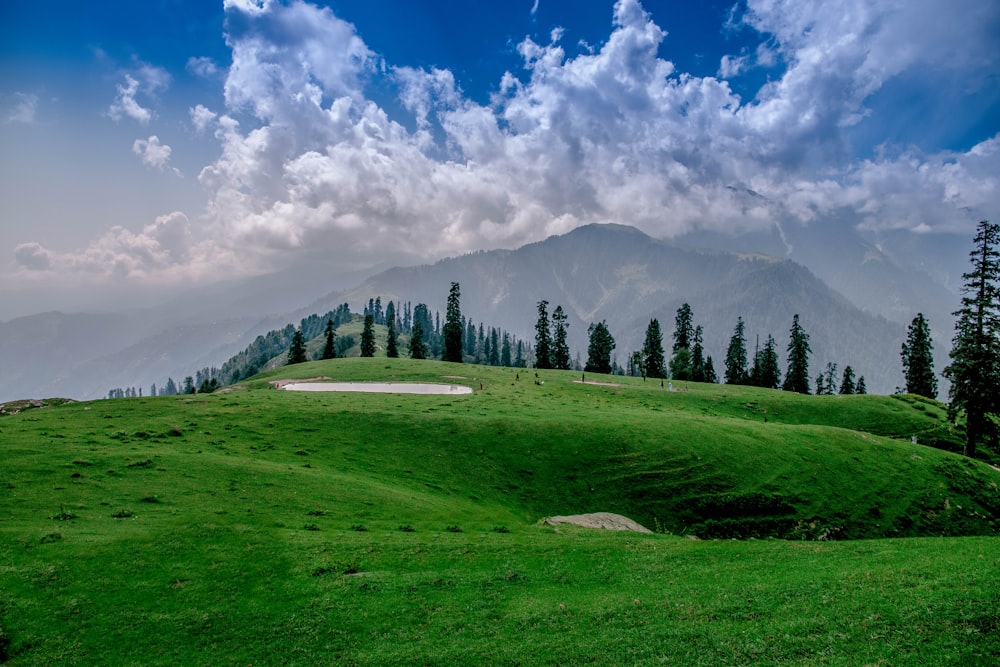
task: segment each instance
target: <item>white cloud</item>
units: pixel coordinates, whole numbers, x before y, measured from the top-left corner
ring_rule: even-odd
[[[217,118],[219,115],[200,104],[188,110],[193,124],[195,128],[198,132],[204,132]]]
[[[234,56],[225,81],[226,111],[219,116],[200,104],[189,111],[197,130],[214,129],[221,154],[198,177],[209,196],[198,243],[187,241],[187,253],[164,253],[162,240],[147,226],[138,235],[119,228],[73,258],[27,247],[22,264],[116,267],[135,274],[179,271],[183,263],[208,271],[208,248],[230,269],[314,252],[346,266],[432,258],[484,247],[513,246],[590,222],[617,221],[666,237],[694,229],[754,229],[792,222],[815,224],[834,218],[869,227],[958,230],[1000,208],[1000,137],[987,140],[968,151],[928,153],[890,147],[867,159],[854,158],[844,127],[864,121],[867,99],[891,78],[929,66],[956,67],[996,51],[977,28],[965,44],[956,26],[968,26],[969,18],[948,16],[933,26],[933,0],[913,1],[902,12],[896,5],[862,0],[840,2],[751,0],[744,21],[762,34],[760,47],[721,63],[719,77],[693,77],[657,55],[666,32],[654,24],[637,0],[618,0],[610,37],[592,51],[569,57],[555,29],[547,45],[525,38],[518,46],[524,71],[503,76],[489,105],[466,99],[449,70],[386,67],[414,130],[366,97],[365,84],[384,69],[350,25],[323,9],[295,0],[285,3],[226,0],[226,38]],[[724,79],[753,66],[772,66],[780,60],[787,70],[750,101],[739,98]],[[166,148],[150,137],[135,151],[161,150]],[[121,99],[134,98],[139,88],[127,79]]]
[[[20,92],[13,93],[14,103],[5,115],[4,123],[16,123],[30,125],[35,124],[39,100],[38,95]]]
[[[141,281],[185,280],[217,275],[234,267],[235,259],[231,252],[206,239],[196,242],[189,218],[180,211],[158,217],[136,234],[120,226],[112,227],[101,237],[80,251],[64,253],[54,252],[37,243],[20,244],[15,251],[15,258],[22,269],[35,272],[48,270],[69,274]]]
[[[133,152],[138,156],[145,165],[161,169],[165,166],[169,159],[171,152],[170,146],[161,143],[156,135],[151,135],[147,140],[137,139],[133,144]]]
[[[139,89],[139,82],[130,75],[125,75],[125,83],[116,85],[117,95],[115,100],[108,109],[108,114],[113,120],[117,121],[126,116],[142,124],[148,123],[152,117],[152,112],[148,109],[141,106],[135,99]]]
[[[153,111],[139,103],[136,98],[141,94],[149,98],[155,98],[157,94],[169,87],[171,80],[170,75],[165,69],[137,61],[131,72],[124,74],[122,83],[116,85],[117,94],[114,101],[110,106],[107,112],[109,117],[116,121],[121,120],[125,116],[145,125],[153,118]]]
[[[197,76],[208,79],[213,78],[220,74],[220,70],[216,63],[209,57],[190,57],[186,64],[186,69]]]

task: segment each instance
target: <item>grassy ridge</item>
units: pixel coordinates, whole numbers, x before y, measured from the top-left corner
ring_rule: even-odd
[[[570,373],[509,370],[403,360],[345,359],[278,369],[245,384],[247,390],[211,395],[106,401],[40,409],[0,419],[0,651],[18,665],[50,662],[312,664],[339,659],[348,664],[683,663],[911,664],[986,664],[1000,655],[997,580],[1000,558],[995,537],[817,543],[704,541],[538,527],[544,515],[613,510],[673,534],[859,537],[997,533],[1000,472],[909,441],[909,434],[948,436],[939,408],[885,397],[802,397],[755,389],[695,385],[670,393],[651,381],[614,378],[619,387],[576,384]],[[317,376],[346,380],[432,380],[467,384],[477,391],[468,397],[293,393],[268,389],[269,379]]]

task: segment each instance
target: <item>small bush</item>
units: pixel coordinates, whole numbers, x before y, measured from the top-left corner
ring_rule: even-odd
[[[155,504],[160,502],[157,496],[152,495],[141,498],[141,502]]]
[[[44,536],[40,539],[40,543],[44,544],[53,543],[59,541],[63,539],[61,533],[54,532],[48,534]]]
[[[463,532],[462,528],[456,525],[449,525],[445,527],[446,532],[457,533],[461,533]]]
[[[508,527],[501,525],[497,525],[499,526],[494,526],[492,530],[496,533],[509,533],[510,531]]]
[[[350,529],[357,532],[364,532],[368,531],[368,529],[365,525],[361,524],[354,524],[352,525],[351,525]]]
[[[313,523],[308,523],[303,526],[304,530],[313,531],[318,531],[321,529],[320,528],[317,524]]]
[[[147,460],[128,463],[126,467],[137,467],[144,468],[149,467],[153,465],[152,459],[145,459]]]
[[[112,518],[121,519],[127,518],[131,518],[136,516],[131,510],[125,509],[121,509],[111,514]]]
[[[413,526],[409,524],[403,524],[398,527],[398,531],[405,532],[414,532],[415,530]]]
[[[308,512],[309,517],[310,516],[324,516],[328,513],[324,510],[319,509],[315,509]]]
[[[75,519],[77,518],[77,515],[67,512],[61,506],[59,512],[50,516],[54,520],[58,520],[63,521]]]
[[[307,450],[299,449],[300,450],[296,450],[295,454],[301,456],[306,456],[310,454]]]

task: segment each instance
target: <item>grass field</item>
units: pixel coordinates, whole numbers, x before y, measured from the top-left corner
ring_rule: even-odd
[[[996,664],[1000,657],[1000,471],[909,440],[954,442],[941,405],[908,397],[807,397],[756,389],[691,384],[671,393],[654,381],[587,376],[621,386],[580,385],[578,373],[512,370],[406,360],[346,359],[276,369],[227,393],[51,406],[0,419],[0,657],[14,664],[702,664]],[[296,393],[269,389],[268,380],[323,376],[338,380],[415,380],[465,383],[476,391],[467,397]],[[542,517],[594,511],[623,513],[658,532],[647,536],[541,525]]]

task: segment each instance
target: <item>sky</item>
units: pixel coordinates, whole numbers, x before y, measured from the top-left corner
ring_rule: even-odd
[[[737,233],[795,225],[848,225],[872,232],[972,235],[975,223],[1000,212],[1000,1],[982,0],[741,0],[737,2],[662,0],[534,0],[501,3],[401,0],[310,2],[291,0],[17,2],[0,6],[0,320],[52,308],[70,310],[102,298],[131,303],[163,290],[279,270],[303,262],[328,261],[333,272],[423,262],[482,249],[518,246],[592,222],[621,222],[666,239],[701,229]]]

